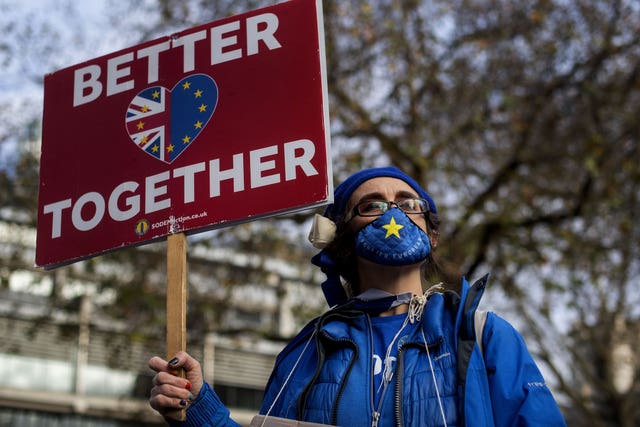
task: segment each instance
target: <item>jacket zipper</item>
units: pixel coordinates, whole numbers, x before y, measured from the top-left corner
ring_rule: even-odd
[[[378,424],[380,416],[380,412],[374,410],[372,416],[372,427],[378,427]]]
[[[425,345],[421,343],[409,342],[401,345],[398,350],[398,354],[396,362],[396,367],[395,400],[394,410],[396,421],[396,427],[403,427],[402,406],[402,385],[404,370],[404,350],[409,347],[413,347],[426,350]],[[438,341],[432,344],[428,344],[429,348],[436,348],[445,340],[441,337]]]
[[[396,422],[396,427],[403,427],[402,410],[402,387],[404,364],[404,352],[405,346],[404,344],[399,347],[398,352],[396,363],[396,381],[395,385],[394,406],[394,410]]]
[[[331,337],[325,332],[321,332],[316,335],[316,349],[318,356],[318,360],[316,369],[313,375],[302,391],[298,398],[297,411],[297,420],[304,420],[305,411],[308,394],[317,379],[324,364],[325,356],[324,346],[320,342],[320,338],[321,336],[330,341],[336,342],[345,341],[351,344],[351,346],[357,351],[355,342],[346,339],[344,340],[336,340]],[[342,317],[348,317],[337,311],[332,310],[321,316],[315,326],[317,332],[321,331],[321,328],[328,318],[335,316]],[[346,374],[347,376],[350,371],[355,359],[352,360]],[[346,305],[333,310],[348,309],[349,304]]]
[[[357,346],[353,340],[347,339],[343,339],[335,340],[329,337],[323,333],[324,336],[335,343],[343,343],[347,344],[351,346],[353,350],[353,356],[350,361],[342,381],[341,382],[333,404],[330,421],[330,425],[337,425],[338,409],[338,405],[347,382],[350,374],[355,362],[358,358],[358,350]]]
[[[347,344],[353,349],[354,354],[350,361],[342,381],[341,382],[332,407],[331,418],[331,424],[335,425],[337,421],[338,404],[353,366],[358,356],[358,348],[354,341],[349,339],[334,339],[322,331],[322,336],[328,341],[330,341],[336,344],[340,343]],[[306,400],[309,392],[319,375],[324,362],[325,357],[324,350],[319,352],[318,361],[318,367],[312,378],[307,385],[302,393],[298,403],[298,420],[304,420],[304,409],[306,406]]]
[[[388,384],[386,384],[383,389],[377,408],[374,409],[372,416],[372,427],[377,427],[378,425],[381,414],[382,405],[388,388]]]
[[[316,346],[318,354],[318,360],[316,370],[314,374],[310,380],[302,391],[298,399],[297,418],[299,420],[304,420],[304,411],[306,407],[306,403],[309,392],[312,386],[315,382],[320,373],[321,367],[324,365],[325,355],[324,349],[317,342]]]
[[[369,369],[370,391],[370,406],[372,409],[372,420],[371,427],[377,427],[379,421],[380,415],[379,408],[376,408],[374,399],[375,395],[375,385],[373,369]],[[371,350],[372,355],[373,353],[373,335],[371,321],[368,315],[366,317],[369,334],[369,347]]]

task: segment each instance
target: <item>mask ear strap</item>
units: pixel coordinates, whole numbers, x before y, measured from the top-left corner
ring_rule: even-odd
[[[329,307],[333,307],[347,300],[348,296],[342,284],[339,274],[337,270],[337,266],[328,253],[324,248],[335,239],[337,226],[332,220],[322,215],[317,214],[314,216],[313,223],[308,238],[314,247],[322,250],[310,260],[313,264],[321,268],[321,270],[327,277],[326,281],[321,284],[324,295]]]
[[[334,240],[336,232],[336,225],[333,221],[326,217],[315,213],[312,226],[308,236],[308,238],[312,245],[318,249],[324,249],[330,242]]]

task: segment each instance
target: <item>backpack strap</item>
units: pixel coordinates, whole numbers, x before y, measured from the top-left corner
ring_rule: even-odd
[[[487,319],[488,311],[484,310],[476,310],[474,314],[474,325],[476,341],[481,353],[483,353],[483,332],[485,324]]]
[[[489,274],[487,274],[471,285],[463,302],[461,301],[463,311],[458,333],[457,344],[457,370],[458,382],[460,393],[460,413],[461,421],[460,425],[465,426],[465,411],[464,407],[466,384],[466,378],[469,365],[474,346],[478,343],[482,351],[482,334],[488,313],[482,311],[478,312],[477,308],[489,278]]]

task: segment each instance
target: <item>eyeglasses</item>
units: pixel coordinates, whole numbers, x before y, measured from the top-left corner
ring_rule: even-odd
[[[373,200],[368,200],[358,203],[353,209],[350,216],[345,220],[349,221],[355,216],[369,217],[380,216],[390,209],[394,206],[398,208],[407,214],[416,214],[429,212],[429,204],[425,199],[417,198],[408,198],[395,201]]]

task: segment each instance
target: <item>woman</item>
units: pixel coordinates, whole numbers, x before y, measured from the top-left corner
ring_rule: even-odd
[[[460,293],[441,291],[424,280],[439,272],[432,253],[438,242],[438,221],[436,205],[428,194],[411,178],[395,167],[365,169],[351,176],[336,188],[333,203],[316,223],[310,239],[323,250],[311,260],[328,275],[322,289],[332,309],[308,324],[279,355],[266,389],[260,414],[332,425],[361,426],[565,426],[564,421],[556,403],[518,332],[504,320],[492,313],[481,317],[475,312],[487,280],[486,276],[471,286],[463,279]],[[160,414],[187,406],[187,419],[183,424],[168,420],[172,425],[205,426],[237,425],[210,386],[203,382],[199,363],[182,351],[168,362],[156,357],[148,363],[158,374],[154,377],[150,403]],[[178,367],[186,371],[186,380],[172,375]]]

